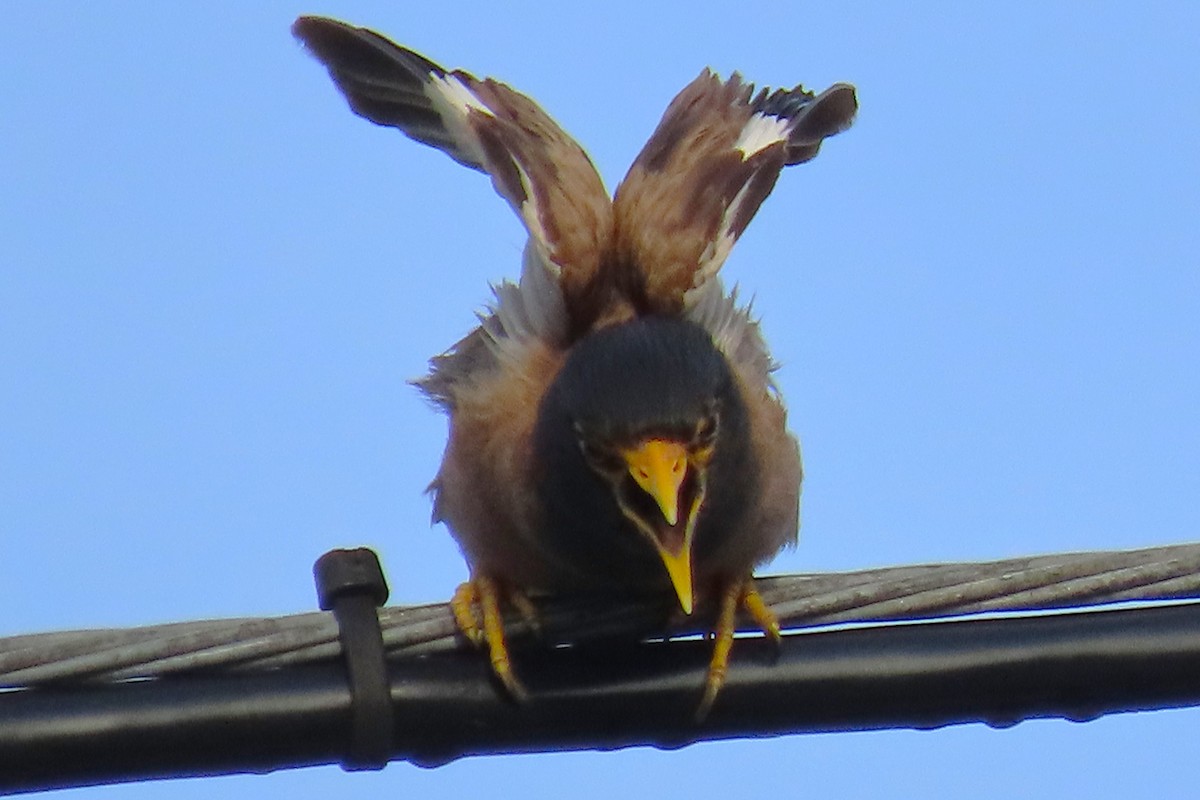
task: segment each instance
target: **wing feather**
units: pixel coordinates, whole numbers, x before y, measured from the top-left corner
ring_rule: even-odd
[[[596,169],[582,148],[528,97],[493,79],[480,79],[460,70],[448,71],[436,63],[369,30],[321,17],[300,17],[293,26],[293,34],[323,63],[354,112],[377,124],[397,128],[411,138],[441,150],[461,164],[488,173],[497,192],[509,203],[527,228],[537,261],[558,283],[569,304],[599,273],[609,244],[612,227],[612,204]]]
[[[617,191],[614,203],[616,262],[639,275],[646,307],[658,313],[676,313],[696,301],[694,292],[715,277],[735,243],[771,191],[783,167],[813,159],[824,139],[849,127],[857,110],[854,88],[840,83],[817,95],[802,88],[755,92],[736,73],[726,82],[707,69],[672,101],[658,126]]]

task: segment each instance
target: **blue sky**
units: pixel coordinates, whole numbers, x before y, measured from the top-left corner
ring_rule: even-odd
[[[523,231],[483,178],[433,151],[351,116],[321,68],[293,43],[287,28],[298,13],[322,13],[372,27],[444,64],[498,77],[533,96],[588,148],[612,188],[675,93],[706,65],[769,85],[857,83],[862,115],[812,163],[788,171],[727,263],[725,277],[755,296],[808,466],[802,543],[766,571],[815,571],[1177,543],[1200,536],[1200,157],[1200,8],[1192,4],[829,4],[729,3],[429,4],[425,3],[8,3],[0,39],[0,540],[0,634],[311,610],[311,561],[330,547],[367,544],[381,551],[397,604],[445,600],[466,572],[449,536],[429,526],[425,487],[439,460],[446,426],[405,382],[469,328],[492,280],[516,274]],[[328,792],[430,797],[713,796],[770,792],[839,797],[970,796],[976,798],[1186,796],[1200,711],[1121,715],[1083,724],[1041,720],[998,731],[982,726],[715,743],[667,753],[650,750],[471,759],[431,771],[396,763],[380,774],[344,774],[336,768],[76,790],[59,796],[79,798],[325,796]]]

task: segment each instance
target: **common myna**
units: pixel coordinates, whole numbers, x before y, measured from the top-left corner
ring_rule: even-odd
[[[714,649],[701,708],[706,711],[724,681],[737,610],[746,609],[768,635],[779,637],[779,624],[754,588],[753,568],[796,540],[802,470],[798,443],[786,428],[786,413],[771,378],[772,362],[754,319],[722,285],[717,272],[784,168],[815,158],[823,139],[848,128],[857,110],[855,89],[839,83],[817,95],[802,88],[757,91],[735,74],[725,81],[706,69],[676,97],[611,200],[587,154],[532,100],[497,81],[448,70],[372,31],[324,18],[301,17],[292,31],[325,66],[355,113],[441,150],[465,166],[486,172],[529,231],[519,283],[502,283],[481,325],[433,362],[419,387],[450,416],[449,443],[432,487],[435,520],[446,523],[469,563],[470,576],[451,601],[459,626],[470,639],[488,648],[494,672],[515,697],[523,694],[504,643],[503,604],[531,615],[530,595],[596,593],[675,597],[685,615],[704,597],[715,601]]]

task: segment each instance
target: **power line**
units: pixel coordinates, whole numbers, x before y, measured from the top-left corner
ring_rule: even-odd
[[[738,640],[727,684],[704,724],[693,721],[710,653],[704,640],[636,641],[629,630],[653,630],[662,610],[583,603],[547,605],[548,643],[573,636],[570,648],[517,639],[513,654],[532,700],[517,706],[495,690],[485,658],[456,644],[445,608],[382,609],[392,725],[391,758],[432,765],[465,755],[650,745],[669,747],[705,739],[892,727],[929,727],[968,722],[1002,725],[1045,715],[1083,720],[1109,713],[1200,704],[1200,603],[1163,603],[1198,596],[1200,544],[1131,552],[1055,555],[982,564],[956,564],[763,579],[764,593],[793,629],[804,622],[872,624],[790,633],[777,650],[760,637]],[[351,695],[331,614],[310,614],[271,620],[226,620],[125,630],[41,634],[0,641],[0,726],[0,791],[23,791],[154,777],[253,772],[344,761],[350,749]],[[883,622],[983,611],[1031,611],[1069,607],[1069,612],[903,624]],[[1083,604],[1154,600],[1157,606],[1083,611]]]
[[[980,563],[904,566],[852,572],[776,576],[759,579],[759,589],[787,629],[820,624],[916,620],[983,612],[1033,611],[1131,601],[1153,601],[1200,598],[1200,543],[1128,551],[1057,554]],[[0,639],[0,687],[32,686],[47,682],[87,678],[128,679],[214,668],[257,669],[336,658],[340,652],[337,625],[331,613],[315,612],[275,618],[251,618],[187,622],[126,629],[46,633]],[[630,631],[661,632],[665,611],[616,599],[585,599],[546,603],[542,615],[544,632],[554,638],[574,642],[628,635]],[[385,648],[393,655],[449,651],[461,647],[448,606],[438,605],[381,608],[379,614]],[[685,621],[670,632],[677,634],[700,633]],[[509,628],[520,634],[524,621],[514,617]]]

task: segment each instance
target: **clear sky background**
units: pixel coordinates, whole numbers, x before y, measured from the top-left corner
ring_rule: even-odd
[[[470,327],[493,279],[516,275],[524,232],[483,176],[350,113],[322,69],[294,43],[287,28],[298,13],[324,13],[374,28],[448,66],[498,77],[534,97],[589,149],[611,189],[675,95],[705,64],[768,85],[856,83],[862,115],[812,163],[787,171],[726,266],[725,277],[755,296],[808,466],[802,543],[766,571],[817,571],[1179,543],[1200,539],[1200,156],[1200,7],[1192,3],[765,3],[443,4],[328,0],[321,3],[4,3],[0,43],[0,634],[311,611],[311,562],[330,547],[368,544],[381,552],[396,604],[444,601],[466,573],[452,540],[430,525],[424,489],[439,461],[446,425],[405,382]],[[1062,721],[714,743],[682,749],[467,759],[432,771],[396,763],[380,774],[345,774],[335,768],[66,791],[62,798],[453,797],[1064,797],[1194,796],[1198,710],[1120,715],[1082,724]]]

